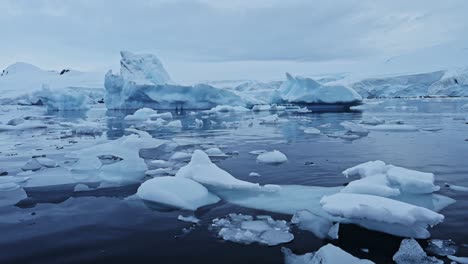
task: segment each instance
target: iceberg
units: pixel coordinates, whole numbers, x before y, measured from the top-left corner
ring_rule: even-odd
[[[87,98],[84,94],[79,92],[75,90],[59,89],[52,90],[45,85],[41,90],[33,93],[33,96],[39,100],[47,106],[47,111],[79,111],[88,110],[89,108],[87,104]]]
[[[330,86],[323,85],[309,78],[299,77],[300,76],[294,77],[287,73],[286,74],[287,80],[276,90],[273,92],[272,99],[272,103],[288,103],[311,104],[333,104],[356,105],[361,103],[362,98],[356,91],[351,88],[340,85]]]
[[[216,88],[206,84],[199,84],[191,86],[186,86],[174,84],[167,73],[162,64],[154,55],[148,54],[137,55],[127,51],[121,51],[121,64],[120,75],[114,75],[110,70],[105,77],[105,102],[108,109],[137,109],[145,107],[156,109],[210,109],[218,105],[240,106],[244,107],[253,105],[255,103],[241,96],[235,92],[225,89]]]
[[[146,201],[148,201],[159,204],[162,208],[196,210],[200,207],[215,203],[217,203],[220,199],[215,195],[211,193],[202,185],[192,180],[184,178],[169,176],[164,177],[158,177],[144,182],[137,190],[137,196]]]
[[[287,157],[281,152],[277,150],[273,150],[273,151],[262,153],[257,156],[257,162],[261,163],[276,164],[280,164],[288,161]]]

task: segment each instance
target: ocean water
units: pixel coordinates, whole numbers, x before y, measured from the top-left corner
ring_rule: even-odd
[[[422,171],[433,172],[436,176],[436,183],[443,187],[439,193],[455,199],[456,203],[443,210],[445,221],[431,229],[432,238],[453,240],[459,247],[457,255],[468,256],[468,229],[464,228],[467,219],[468,193],[454,191],[444,187],[445,183],[468,186],[468,124],[462,118],[468,116],[461,108],[468,100],[462,99],[369,100],[360,111],[299,113],[289,112],[277,113],[284,123],[259,125],[251,121],[274,113],[225,113],[211,115],[201,112],[184,111],[173,118],[182,120],[183,128],[179,130],[156,129],[150,132],[153,137],[183,142],[188,150],[218,145],[224,152],[233,154],[227,158],[216,160],[217,165],[239,179],[266,184],[321,186],[342,186],[349,182],[341,173],[344,169],[371,160],[381,160],[387,163]],[[277,263],[284,263],[280,246],[244,245],[223,241],[209,228],[212,219],[234,213],[254,215],[267,214],[276,219],[290,220],[291,216],[237,206],[223,201],[200,209],[194,214],[203,221],[198,226],[176,220],[179,214],[190,215],[187,211],[159,212],[141,202],[125,199],[135,193],[139,184],[127,186],[104,188],[83,192],[73,192],[73,186],[62,186],[27,188],[28,198],[14,206],[0,207],[0,263]],[[12,115],[48,117],[52,124],[61,121],[76,122],[81,118],[99,122],[106,126],[106,132],[96,137],[63,137],[65,129],[53,124],[46,130],[0,132],[0,167],[14,174],[33,155],[47,155],[65,166],[68,161],[63,157],[68,151],[119,138],[131,124],[122,120],[126,113],[105,111],[101,108],[94,108],[87,112],[47,113],[40,107],[3,107],[2,120]],[[398,249],[401,238],[363,229],[353,225],[341,225],[338,241],[319,240],[310,233],[293,228],[294,241],[285,245],[298,254],[314,251],[329,242],[358,257],[370,259],[378,263],[389,263],[393,255]],[[340,123],[344,121],[358,121],[374,116],[388,121],[399,120],[420,129],[416,132],[372,131],[366,136],[353,140],[332,137],[344,130]],[[250,150],[281,150],[290,160],[282,165],[257,164]],[[304,134],[303,129],[314,126],[322,131],[320,135]],[[149,151],[144,155],[148,158],[160,158],[161,153]],[[194,126],[195,118],[206,120],[202,129]],[[259,172],[261,177],[248,177],[251,171]],[[425,246],[428,241],[420,240],[421,245]],[[362,248],[370,249],[367,254]]]

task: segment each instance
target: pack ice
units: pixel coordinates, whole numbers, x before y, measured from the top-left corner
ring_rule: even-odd
[[[136,54],[126,51],[121,51],[121,64],[120,75],[116,75],[109,71],[105,77],[105,102],[108,109],[137,109],[145,107],[156,109],[210,109],[218,105],[243,106],[253,105],[256,102],[247,100],[233,91],[218,88],[205,84],[199,84],[191,86],[186,86],[174,84],[158,58],[151,54]]]

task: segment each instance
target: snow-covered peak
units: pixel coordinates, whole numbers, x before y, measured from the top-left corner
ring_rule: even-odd
[[[173,83],[169,75],[161,62],[155,55],[151,54],[135,54],[131,52],[127,51],[121,51],[121,62],[120,60],[121,67],[120,71],[121,75],[125,80],[132,81],[138,84],[171,84]]]
[[[29,73],[27,74],[36,73],[40,73],[45,72],[45,71],[34,65],[28,63],[22,62],[17,62],[5,68],[2,72],[0,76],[4,76],[11,75]]]

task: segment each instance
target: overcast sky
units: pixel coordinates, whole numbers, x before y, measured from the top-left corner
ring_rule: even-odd
[[[104,71],[110,68],[118,69],[119,51],[123,49],[138,52],[154,53],[160,58],[175,81],[184,82],[212,79],[281,79],[285,71],[302,74],[311,74],[330,71],[341,72],[375,61],[381,61],[451,43],[468,43],[468,1],[462,0],[394,0],[390,1],[364,0],[287,0],[137,0],[0,0],[0,67],[4,68],[15,61],[29,62],[45,69],[57,69],[67,67],[81,70]]]

